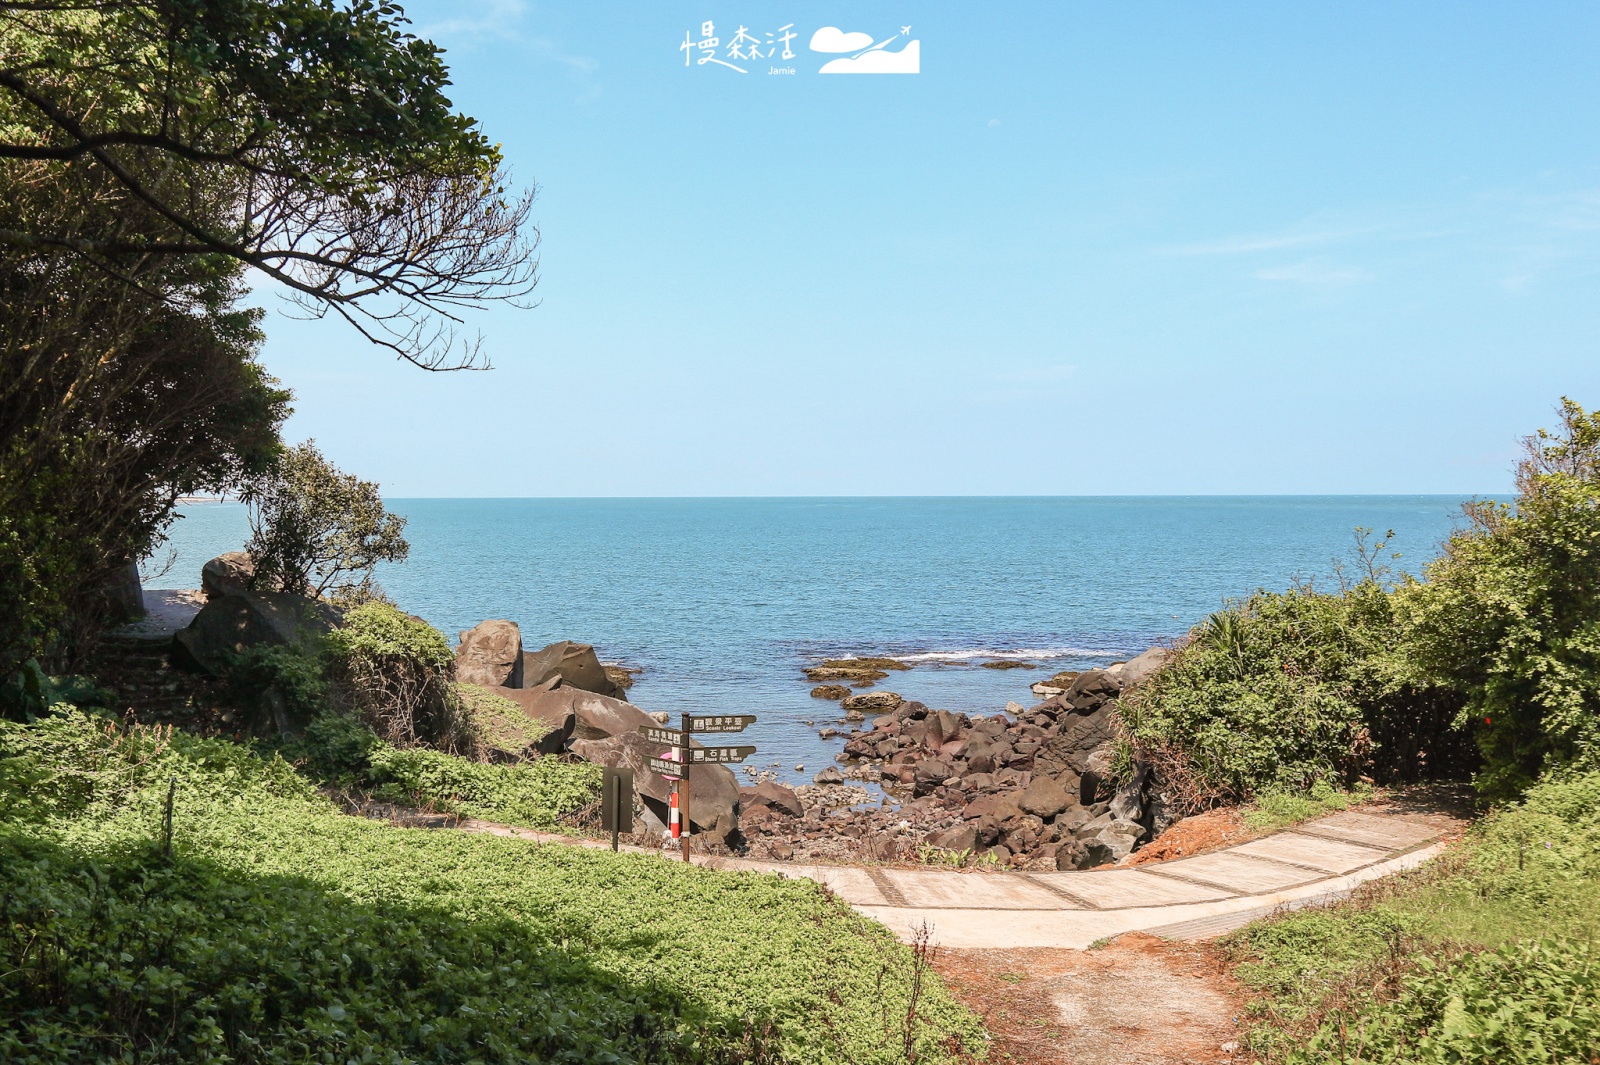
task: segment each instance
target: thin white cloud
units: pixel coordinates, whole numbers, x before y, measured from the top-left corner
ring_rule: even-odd
[[[1284,282],[1304,285],[1323,286],[1340,286],[1364,283],[1373,279],[1373,275],[1365,270],[1349,267],[1337,267],[1314,260],[1307,260],[1302,262],[1257,270],[1251,275],[1257,280],[1271,282]]]
[[[1275,234],[1243,235],[1199,244],[1175,246],[1160,249],[1164,254],[1189,256],[1238,255],[1340,242],[1376,232],[1381,227],[1363,226],[1348,228],[1336,228]]]
[[[920,40],[911,40],[899,52],[891,52],[884,49],[873,50],[853,58],[842,58],[831,60],[822,67],[819,73],[826,74],[916,74],[920,72]]]
[[[414,32],[425,39],[499,37],[516,38],[518,26],[529,8],[526,0],[457,0],[454,16],[417,26]]]
[[[875,42],[870,34],[862,32],[853,32],[847,33],[835,26],[826,26],[816,31],[810,41],[809,48],[813,51],[827,53],[840,53],[860,51],[871,46]]]

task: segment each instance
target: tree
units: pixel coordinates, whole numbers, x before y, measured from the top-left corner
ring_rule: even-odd
[[[239,306],[247,270],[267,275],[311,314],[335,313],[399,355],[432,370],[479,364],[477,344],[455,335],[461,309],[486,300],[525,298],[535,282],[537,232],[526,226],[531,194],[512,195],[499,152],[443,95],[448,79],[438,48],[407,33],[399,7],[370,0],[0,0],[0,677],[32,654],[76,661],[92,638],[97,585],[111,570],[157,543],[180,493],[233,490],[271,464],[290,396],[257,364],[258,315]]]
[[[1399,603],[1408,624],[1407,652],[1425,675],[1467,696],[1461,724],[1474,728],[1485,763],[1477,785],[1486,798],[1501,799],[1518,795],[1543,771],[1556,765],[1600,762],[1600,411],[1590,413],[1569,399],[1562,399],[1559,429],[1528,436],[1516,479],[1518,497],[1513,505],[1477,500],[1463,507],[1468,526],[1450,538],[1441,557],[1426,569],[1426,582],[1412,582],[1398,590]]]
[[[449,79],[438,48],[409,34],[399,6],[379,0],[5,0],[0,0],[0,159],[89,181],[135,210],[128,217],[30,218],[0,226],[0,244],[34,255],[76,257],[117,278],[153,258],[220,255],[265,273],[316,315],[334,312],[375,342],[430,370],[474,364],[476,343],[456,343],[460,309],[493,299],[521,299],[535,286],[537,234],[526,226],[532,194],[512,195],[499,150],[443,95]]]
[[[319,595],[370,591],[373,570],[379,561],[402,562],[410,551],[403,534],[405,519],[385,510],[376,485],[337,470],[310,441],[287,449],[268,473],[255,480],[245,492],[252,533],[246,548],[255,562],[255,587]]]

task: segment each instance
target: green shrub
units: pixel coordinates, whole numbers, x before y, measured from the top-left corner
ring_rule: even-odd
[[[1470,526],[1450,539],[1441,558],[1426,567],[1426,582],[1411,582],[1396,594],[1406,625],[1405,651],[1424,675],[1459,692],[1467,702],[1460,720],[1475,730],[1485,763],[1477,784],[1486,798],[1513,798],[1548,767],[1561,764],[1600,765],[1600,416],[1564,399],[1561,430],[1528,438],[1517,478],[1518,496],[1514,508],[1481,501],[1464,508]]]
[[[460,703],[479,758],[509,757],[514,758],[522,757],[536,744],[551,732],[551,726],[542,720],[529,716],[517,703],[481,686],[458,682],[453,689]]]
[[[437,630],[388,603],[372,600],[355,607],[344,616],[343,623],[328,638],[329,671],[347,704],[385,740],[405,747],[424,743],[450,752],[471,751],[473,741],[460,700],[452,684],[454,657],[448,642]]]
[[[1260,591],[1207,619],[1167,665],[1119,702],[1118,710],[1131,754],[1151,762],[1188,808],[1246,799],[1265,791],[1300,792],[1320,783],[1348,786],[1379,765],[1393,766],[1397,777],[1417,753],[1411,736],[1436,749],[1449,743],[1435,734],[1449,728],[1449,715],[1433,714],[1434,730],[1415,728],[1431,696],[1408,684],[1402,664],[1390,653],[1396,637],[1390,594],[1370,579],[1334,595],[1299,587],[1283,594]],[[1393,736],[1397,749],[1380,763],[1380,736]],[[1398,718],[1411,723],[1403,727],[1389,724]]]
[[[161,750],[119,746],[130,735],[148,738],[77,715],[0,732],[0,767],[22,758],[29,772],[0,777],[0,861],[0,960],[11,975],[0,983],[0,1059],[54,1064],[81,1061],[781,1061],[797,1065],[886,1065],[907,1060],[899,1027],[922,980],[913,1044],[917,1062],[952,1061],[957,1047],[982,1048],[981,1029],[904,945],[813,883],[747,873],[721,873],[665,860],[467,833],[406,829],[338,813],[278,759],[261,759],[239,745],[162,733]],[[63,779],[121,773],[116,795],[66,813],[27,797],[35,779]],[[169,772],[178,775],[172,864],[155,860]],[[45,961],[16,966],[19,954],[40,947]]]
[[[555,829],[561,817],[572,814],[597,801],[603,772],[599,766],[581,762],[566,763],[552,756],[515,764],[485,764],[427,749],[405,749],[384,745],[370,751],[369,780],[375,785],[374,796],[389,801],[431,807],[435,810],[538,829]]]
[[[324,653],[320,647],[254,645],[225,655],[228,686],[234,699],[247,706],[257,703],[264,692],[275,691],[282,697],[286,708],[296,721],[308,721],[328,705],[330,694]]]
[[[335,468],[309,440],[283,450],[270,467],[249,482],[242,497],[249,506],[251,536],[245,547],[255,561],[255,582],[258,586],[295,593],[351,595],[365,599],[371,588],[371,574],[378,561],[398,562],[408,557],[409,545],[403,536],[406,520],[385,510],[376,483],[362,481]]]

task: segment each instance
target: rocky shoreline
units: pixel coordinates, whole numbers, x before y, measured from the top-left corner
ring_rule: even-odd
[[[839,787],[847,778],[881,783],[888,794],[904,800],[898,808],[861,806],[862,788],[856,804],[767,781],[741,789],[741,828],[750,854],[780,859],[906,861],[1028,869],[1083,869],[1120,861],[1177,819],[1146,767],[1136,765],[1121,782],[1113,772],[1116,700],[1160,666],[1171,652],[1154,647],[1133,660],[1073,675],[1065,686],[1029,709],[1012,703],[1006,713],[976,718],[931,708],[886,690],[850,696],[841,703],[848,717],[882,709],[869,726],[847,732],[841,769],[829,768],[816,776],[817,787]]]
[[[1115,702],[1158,668],[1171,652],[1154,647],[1131,661],[1078,673],[1064,671],[1031,686],[1043,701],[982,717],[935,709],[875,685],[911,665],[891,658],[831,658],[802,670],[816,698],[839,701],[840,727],[824,726],[820,738],[844,740],[842,753],[808,785],[791,789],[751,767],[743,786],[727,766],[703,765],[694,774],[690,811],[699,849],[783,860],[913,862],[985,868],[1082,869],[1120,861],[1175,820],[1174,811],[1144,765],[1114,771]],[[520,628],[509,620],[488,620],[458,635],[455,680],[499,695],[548,728],[528,757],[549,753],[632,770],[647,828],[664,828],[672,784],[647,767],[660,748],[639,733],[664,719],[625,700],[637,668],[602,664],[591,646],[564,640],[537,650],[523,648]],[[248,557],[236,553],[214,559],[203,568],[202,607],[173,637],[173,658],[190,668],[220,676],[225,652],[243,642],[293,644],[307,625],[324,631],[338,622],[333,607],[316,599],[247,590]],[[870,785],[882,790],[881,801],[873,802]]]

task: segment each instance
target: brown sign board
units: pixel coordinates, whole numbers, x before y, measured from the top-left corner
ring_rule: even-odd
[[[669,779],[680,779],[686,767],[683,763],[662,758],[652,757],[647,760],[647,767],[651,771]]]
[[[754,715],[709,715],[697,717],[691,715],[686,718],[689,731],[695,733],[734,733],[742,731],[757,720]]]
[[[693,748],[688,751],[694,764],[736,764],[757,751],[755,746],[739,746],[737,747],[709,747]]]
[[[672,746],[683,746],[683,734],[678,730],[651,725],[649,726],[640,726],[638,732],[649,741]]]

